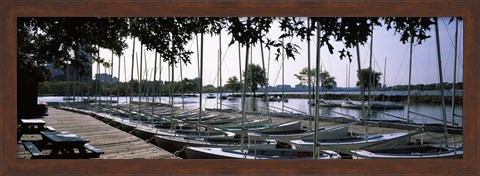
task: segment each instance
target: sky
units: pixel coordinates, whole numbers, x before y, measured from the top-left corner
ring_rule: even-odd
[[[374,28],[373,37],[372,67],[378,72],[382,72],[381,81],[382,85],[385,77],[386,86],[401,85],[407,85],[409,72],[409,44],[401,44],[399,34],[394,34],[393,30],[387,31],[385,26]],[[221,45],[222,60],[221,68],[222,78],[222,85],[226,84],[228,78],[234,76],[239,77],[239,52],[237,43],[228,46],[231,39],[226,30],[222,30],[222,40],[220,46],[219,41],[219,36],[204,35],[203,85],[218,85],[218,53]],[[439,78],[436,43],[435,29],[432,25],[431,30],[426,34],[432,36],[420,45],[413,45],[412,84],[424,84],[439,83]],[[356,81],[356,71],[358,67],[356,48],[349,49],[353,57],[350,64],[347,59],[340,60],[338,51],[343,48],[343,43],[332,43],[335,49],[333,54],[329,53],[327,47],[322,47],[320,51],[320,61],[322,68],[334,76],[338,87],[355,87]],[[448,24],[450,17],[439,18],[439,29],[443,78],[444,82],[453,82],[455,22]],[[295,55],[295,60],[284,58],[284,83],[293,87],[301,82],[293,75],[308,65],[308,47],[306,39],[303,43],[300,39],[293,39],[292,42],[300,46],[299,53]],[[178,63],[174,70],[175,81],[180,81],[181,77],[191,79],[199,77],[197,57],[197,42],[194,38],[185,48],[195,53],[191,54],[191,64],[182,65],[182,74],[180,74],[180,66]],[[127,41],[128,47],[120,58],[120,76],[118,76],[118,56],[113,57],[113,76],[120,77],[121,82],[130,80],[133,41],[130,37]],[[268,74],[269,84],[273,86],[282,84],[282,56],[276,62],[274,51],[264,50],[265,66]],[[463,82],[463,23],[459,21],[458,43],[457,82]],[[146,77],[144,70],[148,70],[148,80],[153,80],[154,62],[155,55],[151,50],[144,52],[148,64],[143,63],[142,80]],[[360,45],[361,68],[369,68],[370,48],[370,39],[364,46]],[[252,63],[262,66],[262,59],[259,45],[252,49]],[[316,41],[311,41],[311,67],[314,68],[316,63]],[[278,21],[273,23],[269,36],[277,38],[280,32]],[[161,81],[169,81],[167,63],[162,62]],[[99,55],[109,61],[112,57],[111,51],[102,49]],[[241,68],[243,73],[245,61],[245,48],[241,47]],[[136,57],[140,57],[140,45],[137,39],[135,46]],[[138,79],[138,66],[135,60],[134,71],[134,79]],[[100,73],[111,73],[111,69],[100,66]],[[160,74],[160,69],[157,62],[157,81]],[[97,65],[93,64],[93,76],[97,71]],[[347,86],[347,77],[351,78]]]

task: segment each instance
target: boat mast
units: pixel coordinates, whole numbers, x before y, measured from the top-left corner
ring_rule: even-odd
[[[220,86],[220,77],[219,77],[221,57],[219,54],[219,50],[217,50],[217,78],[216,76],[217,80],[217,90],[218,88],[216,95],[217,93],[216,100],[216,107],[217,111],[219,109],[220,99],[220,90],[219,92]]]
[[[182,110],[185,110],[184,94],[184,86],[181,87],[181,92],[182,106]],[[180,69],[180,82],[184,81],[183,80],[183,68],[182,63],[183,62],[179,61]]]
[[[364,136],[367,141],[368,132],[366,118],[365,110],[366,112],[365,105],[365,101],[364,99],[365,95],[365,91],[363,85],[360,86],[361,90],[362,113],[362,120],[364,124],[365,134],[365,136]],[[360,55],[359,45],[360,44],[356,43],[357,56],[358,64],[358,69],[360,72],[361,68]]]
[[[284,81],[284,67],[285,63],[284,65],[285,61],[285,50],[286,49],[282,48],[282,96],[281,100],[282,104],[282,113],[284,113],[284,99],[285,101],[284,97],[285,99],[284,90],[285,86]],[[284,38],[282,38],[282,44],[284,44]]]
[[[169,67],[170,66],[171,67],[170,72],[171,70],[171,74],[170,91],[171,107],[171,113],[173,116],[174,112],[174,106],[173,108],[174,100],[175,87],[174,84],[174,66],[175,62],[176,61],[172,60],[171,59]],[[173,123],[171,123],[172,125],[171,124],[171,129],[173,129]]]
[[[132,63],[131,70],[131,74],[130,85],[130,89],[129,106],[129,120],[131,119],[132,113],[132,100],[134,83],[133,81],[134,65],[135,48],[135,38],[133,38],[132,56],[132,60],[131,65]]]
[[[143,44],[141,41],[140,48],[140,56],[139,61],[140,59],[140,65],[136,65],[139,66],[139,70],[137,67],[138,75],[139,79],[138,84],[138,100],[139,98],[138,105],[137,120],[136,127],[139,124],[141,116],[140,114],[141,114],[142,97],[141,97],[142,73],[143,62],[142,58],[143,50]],[[138,64],[138,60],[137,59],[137,64]]]
[[[456,24],[455,37],[454,62],[454,72],[452,88],[452,124],[455,124],[455,89],[456,79],[457,61],[457,56],[458,38],[458,22],[459,20],[457,16],[456,18]],[[455,138],[453,138],[453,147],[456,148],[456,145]],[[455,150],[455,155],[457,151]]]
[[[383,75],[384,73],[383,77],[384,81],[383,79],[383,85],[382,87],[383,91],[383,95],[385,95],[386,83],[386,67],[387,57],[385,57],[384,64],[384,71]],[[382,99],[382,101],[384,101],[384,97],[386,96],[383,96]]]
[[[413,49],[414,35],[411,36],[410,45],[410,50],[409,67],[409,76],[407,96],[407,107],[406,111],[407,119],[407,124],[410,123],[410,115],[409,117],[410,111],[410,107],[411,89],[411,85],[412,67]],[[410,128],[406,128],[409,130],[410,130]]]
[[[308,52],[307,56],[308,60],[308,69],[307,73],[308,81],[308,102],[310,103],[311,101],[311,75],[311,56],[310,39],[310,33],[308,33],[307,36],[307,40]],[[309,129],[313,128],[312,127],[312,110],[310,104],[309,106],[309,119],[308,121],[309,125]],[[307,18],[307,29],[310,29],[310,18]],[[268,99],[268,96],[267,97]]]
[[[371,107],[371,89],[372,85],[370,85],[374,82],[372,77],[375,75],[375,74],[372,67],[373,48],[373,33],[374,29],[373,24],[372,22],[371,30],[371,34],[370,49],[369,67],[369,74],[368,79],[369,77],[368,92],[368,107]],[[368,117],[371,117],[371,108],[369,108],[368,111]]]
[[[270,114],[269,104],[268,97],[269,97],[268,94],[268,89],[267,91],[268,83],[268,79],[266,82],[266,86],[265,84],[264,89],[266,100],[266,104],[267,116],[270,120],[271,119]],[[266,70],[265,67],[265,63],[263,47],[263,43],[264,42],[260,41],[260,46],[262,62],[262,67],[264,71]],[[264,79],[267,79],[267,75],[266,74]]]
[[[203,33],[201,33],[200,36],[201,39],[200,44],[201,42],[200,51],[200,82],[199,95],[200,93],[199,100],[199,124],[201,124],[202,110],[202,97],[203,79],[203,44],[204,40]],[[200,130],[198,130],[198,134],[199,136],[201,135]]]
[[[316,64],[316,77],[315,92],[316,90],[315,97],[315,101],[314,99],[315,105],[315,109],[314,128],[314,140],[313,153],[313,157],[314,159],[318,159],[319,151],[318,132],[319,108],[318,104],[319,94],[319,76],[320,60],[320,47],[321,49],[320,41],[320,37],[321,33],[320,28],[320,23],[321,22],[317,21],[317,44],[316,51],[317,49]]]
[[[219,85],[220,93],[220,97],[218,97],[216,98],[221,100],[219,100],[220,102],[220,109],[222,109],[222,99],[223,101],[222,96],[223,92],[222,81],[222,68],[221,70],[222,66],[222,49],[221,45],[222,47],[221,36],[221,30],[219,33]]]
[[[112,51],[111,63],[110,68],[111,73],[110,76],[111,74],[110,79],[110,86],[113,86],[113,70],[114,72],[113,65],[114,67],[113,62],[114,56],[113,49]],[[110,103],[110,107],[111,109],[113,105],[112,101],[113,103],[113,98],[114,97],[110,96],[110,100],[109,105]],[[110,90],[110,95],[114,94],[113,93],[113,91],[112,93],[113,89]]]
[[[245,132],[244,124],[246,117],[246,88],[247,88],[246,84],[247,79],[245,79],[244,82],[243,86],[242,101],[242,111],[241,130],[241,146],[240,150],[243,151],[244,146]],[[250,46],[247,42],[246,46],[245,65],[245,73],[248,69],[248,59]],[[248,17],[247,22],[247,28],[250,28],[250,17]],[[246,155],[243,156],[246,157]],[[241,73],[241,70],[240,71]]]
[[[157,62],[157,51],[156,49],[154,53],[155,55],[154,64],[154,68],[153,81],[154,87],[151,92],[152,92],[152,97],[153,95],[152,102],[151,114],[151,118],[150,121],[151,119],[152,129],[153,127],[154,112],[155,102],[155,91],[157,87],[156,81],[157,67],[156,68]]]
[[[126,58],[124,55],[123,59],[125,64],[124,65],[124,70],[123,74],[124,72],[124,77],[125,81],[124,81],[127,85],[128,87],[127,76],[127,72],[126,74],[127,70],[126,63]],[[128,94],[128,90],[129,92],[128,88],[126,89],[125,90],[125,96],[129,95]],[[125,99],[125,103],[126,101],[128,99]]]
[[[120,84],[121,72],[121,56],[119,55],[118,71],[118,76],[117,91],[117,101],[116,112],[118,116],[119,113],[119,104],[120,88],[121,82]]]
[[[99,95],[99,81],[98,76],[100,72],[100,65],[97,61],[97,70],[95,78],[96,85],[94,86],[96,86],[95,91],[95,110],[98,110],[99,102],[97,99]]]
[[[448,133],[447,128],[446,108],[445,106],[444,87],[442,69],[441,59],[440,44],[439,36],[438,21],[438,17],[435,17],[435,29],[436,37],[437,51],[438,67],[440,83],[440,88],[442,107],[443,123],[444,129],[444,133],[445,147],[448,147],[447,134]]]
[[[455,89],[456,80],[457,64],[457,56],[458,38],[458,17],[456,17],[456,24],[455,37],[455,41],[454,58],[454,72],[452,88],[452,124],[455,124]]]

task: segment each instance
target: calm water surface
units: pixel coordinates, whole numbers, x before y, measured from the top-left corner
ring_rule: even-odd
[[[277,107],[271,109],[280,109],[283,107],[287,111],[291,111],[289,108],[304,112],[308,115],[310,107],[312,115],[314,114],[314,107],[307,104],[308,99],[289,99],[289,102],[268,102],[270,107]],[[412,103],[410,106],[410,111],[433,117],[437,119],[442,119],[442,108],[440,104],[436,104]],[[361,109],[350,109],[339,107],[320,107],[319,111],[320,116],[331,117],[341,117],[340,113],[355,117],[356,118],[361,118]],[[194,109],[199,107],[200,97],[191,97],[183,98],[174,96],[173,101],[174,106],[189,109]],[[376,112],[372,112],[371,119],[388,120],[397,120],[399,119],[382,114],[384,113],[406,118],[406,106],[404,109],[386,110],[380,110],[381,113]],[[267,106],[267,102],[262,101],[261,98],[256,98],[255,101],[251,98],[247,98],[246,101],[247,111],[253,110],[258,111],[265,108]],[[212,99],[208,99],[205,97],[209,94],[203,94],[202,103],[203,108],[217,108],[220,101],[216,98]],[[440,123],[442,122],[414,114],[410,113],[410,119],[418,123],[426,122],[427,123]],[[224,107],[232,107],[241,109],[241,99],[239,96],[236,101],[221,100]],[[50,97],[39,97],[38,101],[49,102],[64,102],[63,97],[57,96],[52,96]],[[452,121],[452,111],[451,102],[447,102],[446,113],[448,121]],[[463,117],[463,106],[458,104],[455,108],[455,114]],[[155,97],[157,102],[161,99],[161,103],[170,103],[170,97]],[[119,103],[128,103],[130,98],[131,97],[118,97]],[[117,97],[98,97],[98,99],[105,100],[117,100]],[[455,122],[462,126],[462,117],[455,116]],[[141,101],[147,101],[151,102],[152,98],[143,97]],[[88,97],[75,97],[77,102]],[[132,97],[132,101],[138,101],[139,97]],[[332,100],[337,102],[342,100]]]

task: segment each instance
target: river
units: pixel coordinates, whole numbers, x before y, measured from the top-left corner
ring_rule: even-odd
[[[441,123],[442,115],[442,108],[441,104],[411,103],[410,107],[410,111],[415,113],[409,113],[409,118],[417,123]],[[329,117],[338,117],[343,116],[337,113],[346,114],[361,119],[361,109],[350,109],[339,107],[320,107],[319,112],[320,116]],[[309,114],[309,107],[313,116],[314,114],[314,107],[307,104],[308,99],[289,99],[289,101],[283,103],[283,108],[289,112],[291,108]],[[372,112],[370,119],[387,120],[400,120],[396,118],[384,114],[387,114],[407,118],[406,107],[404,109],[382,110]],[[174,96],[173,101],[174,106],[189,109],[194,109],[199,107],[199,97],[191,97],[183,98]],[[247,105],[246,107],[247,111],[255,110],[259,110],[266,107],[266,102],[262,101],[261,98],[256,98],[254,102],[252,98],[247,98],[246,101]],[[203,94],[202,105],[205,108],[214,108],[218,107],[217,98],[211,99],[206,98],[207,94]],[[461,126],[463,121],[463,105],[455,105],[455,117],[454,122]],[[62,96],[51,96],[47,97],[39,97],[37,101],[46,102],[65,102]],[[222,103],[226,107],[232,107],[241,109],[241,98],[235,101],[223,100]],[[452,120],[452,110],[451,103],[447,101],[446,112],[447,118],[450,123]],[[282,102],[269,102],[269,106],[275,107],[281,109],[282,107]],[[118,97],[119,103],[128,103],[130,98],[131,97]],[[161,97],[161,103],[170,103],[170,97]],[[117,100],[117,97],[98,97],[98,99],[105,100]],[[141,101],[147,101],[151,102],[152,98],[143,97]],[[87,97],[75,97],[75,101],[78,102]],[[436,120],[419,115],[417,113],[435,118]],[[138,101],[139,97],[132,97],[132,101]],[[155,102],[158,102],[159,98],[157,96]],[[332,100],[337,102],[342,100]],[[94,97],[88,97],[92,99]]]

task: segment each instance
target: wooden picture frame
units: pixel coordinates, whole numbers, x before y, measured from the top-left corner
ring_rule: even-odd
[[[476,1],[466,1],[444,0],[439,2],[424,0],[420,1],[410,0],[398,2],[394,1],[371,1],[365,2],[349,1],[345,2],[333,1],[322,2],[297,0],[273,1],[244,1],[240,0],[218,1],[209,0],[203,1],[186,0],[174,1],[74,1],[21,1],[5,0],[0,3],[1,25],[0,84],[0,127],[1,131],[0,146],[0,175],[16,175],[39,174],[49,175],[58,174],[66,174],[70,175],[79,174],[107,174],[111,175],[126,174],[136,175],[147,174],[193,174],[290,174],[294,175],[305,174],[430,174],[480,175],[479,164],[479,130],[479,84],[480,80],[478,76],[479,60],[479,16],[480,3]],[[130,16],[326,16],[380,16],[413,16],[417,17],[438,16],[455,16],[464,18],[464,81],[464,102],[463,106],[464,124],[464,159],[452,160],[350,160],[327,161],[273,160],[262,161],[258,160],[16,160],[16,144],[15,140],[17,92],[16,78],[17,74],[16,49],[16,18],[26,16],[51,17],[98,16],[113,16],[117,17]]]

